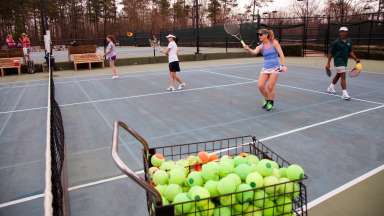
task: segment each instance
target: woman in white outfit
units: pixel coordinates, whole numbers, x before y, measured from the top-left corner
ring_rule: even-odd
[[[176,91],[175,87],[178,83],[178,90],[182,90],[186,85],[177,74],[180,70],[178,55],[178,48],[176,42],[176,36],[170,34],[165,37],[168,39],[169,43],[167,48],[161,51],[163,53],[168,56],[169,65],[170,79],[169,81],[170,85],[167,89],[169,91]]]

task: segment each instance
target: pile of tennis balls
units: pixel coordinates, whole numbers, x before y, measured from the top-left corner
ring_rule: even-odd
[[[274,161],[266,159],[260,159],[254,155],[245,153],[241,153],[233,156],[225,155],[220,158],[214,153],[210,154],[202,151],[195,155],[191,155],[186,158],[177,161],[167,160],[162,154],[156,153],[151,158],[152,167],[149,168],[148,173],[151,181],[162,197],[163,206],[171,204],[175,205],[175,215],[198,216],[230,216],[234,215],[257,216],[266,216],[281,215],[288,216],[295,215],[292,210],[293,204],[293,199],[297,198],[300,194],[300,189],[299,185],[296,181],[304,178],[304,171],[299,165],[295,164],[285,167],[281,167]]]

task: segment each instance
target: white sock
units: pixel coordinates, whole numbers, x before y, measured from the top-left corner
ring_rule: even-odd
[[[329,87],[333,89],[334,89],[335,86],[332,82]]]
[[[344,95],[348,94],[347,90],[342,90],[342,94]]]

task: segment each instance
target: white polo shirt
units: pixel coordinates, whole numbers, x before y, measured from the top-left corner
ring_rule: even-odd
[[[177,54],[177,44],[173,41],[169,43],[167,48],[169,49],[168,56],[169,63],[177,61],[179,61]]]

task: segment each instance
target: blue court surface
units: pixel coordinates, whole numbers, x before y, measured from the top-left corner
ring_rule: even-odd
[[[366,73],[355,79],[349,79],[349,92],[353,99],[346,102],[337,95],[330,95],[323,92],[330,82],[323,70],[306,67],[292,66],[287,73],[280,75],[277,88],[276,108],[271,113],[261,109],[261,98],[257,86],[257,79],[261,64],[238,64],[206,67],[197,65],[180,73],[187,83],[186,90],[171,93],[166,91],[168,75],[165,64],[160,66],[158,71],[124,74],[117,80],[110,79],[110,75],[106,76],[60,78],[60,73],[55,77],[56,97],[61,107],[64,122],[67,153],[71,216],[103,215],[108,216],[128,215],[132,216],[147,215],[144,191],[119,171],[111,158],[112,127],[114,120],[121,120],[133,128],[149,141],[151,147],[185,143],[245,135],[253,135],[290,162],[302,164],[308,176],[307,184],[309,202],[362,175],[384,164],[384,74]],[[47,81],[31,81],[0,84],[0,216],[38,216],[43,215],[44,165],[45,136],[46,132]],[[142,147],[127,136],[123,136],[121,155],[130,168],[141,174],[142,167]]]

